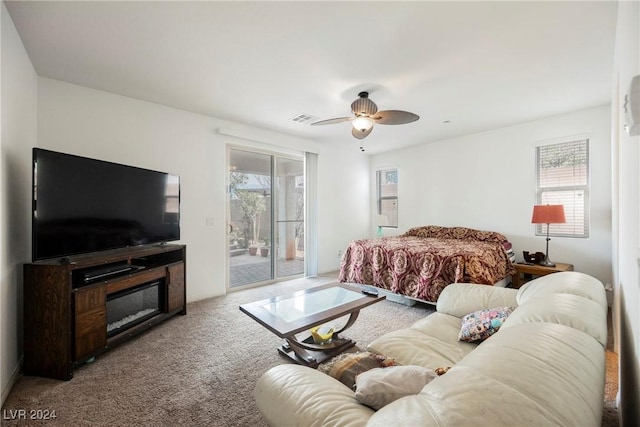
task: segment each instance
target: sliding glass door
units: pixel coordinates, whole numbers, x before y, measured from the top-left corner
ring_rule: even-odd
[[[284,277],[304,274],[304,164],[302,159],[278,155],[274,153],[255,152],[237,148],[229,148],[229,179],[228,204],[229,226],[228,243],[229,287],[234,288],[271,282]]]

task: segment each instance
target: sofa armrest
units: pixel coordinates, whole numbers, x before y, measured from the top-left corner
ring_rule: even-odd
[[[358,402],[353,391],[343,384],[331,377],[314,369],[298,365],[286,364],[273,367],[259,378],[254,391],[254,396],[258,407],[268,425],[272,427],[285,426],[340,426],[357,427],[364,426],[368,420],[374,413],[372,409]]]
[[[447,314],[461,318],[467,314],[483,309],[502,307],[517,307],[516,297],[518,291],[515,289],[498,287],[485,285],[462,283],[454,283],[445,287],[438,299],[437,304],[437,311],[442,313]]]

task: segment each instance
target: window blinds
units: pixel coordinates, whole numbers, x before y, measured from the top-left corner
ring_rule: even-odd
[[[397,169],[390,169],[388,170],[377,170],[377,193],[378,213],[387,217],[387,227],[398,227],[398,173]]]
[[[566,221],[564,224],[550,224],[549,229],[549,235],[569,237],[589,237],[589,148],[588,139],[580,140],[536,147],[537,179],[537,204],[564,205]],[[547,224],[537,224],[536,229],[536,235],[545,235]]]

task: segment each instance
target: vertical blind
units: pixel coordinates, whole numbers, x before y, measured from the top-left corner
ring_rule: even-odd
[[[568,237],[589,237],[589,139],[574,141],[536,147],[537,181],[537,204],[564,205],[566,224],[549,224],[549,235]],[[537,224],[536,229],[536,235],[545,235],[547,224]]]
[[[316,277],[318,273],[318,234],[317,230],[318,216],[318,203],[317,199],[318,187],[318,154],[305,151],[304,171],[305,181],[305,222],[304,220],[305,228],[304,234],[305,238],[304,258],[305,266],[304,270],[307,277]]]

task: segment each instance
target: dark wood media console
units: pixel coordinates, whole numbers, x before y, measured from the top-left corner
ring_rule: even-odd
[[[64,380],[72,379],[74,368],[101,353],[162,321],[176,314],[186,314],[186,245],[153,245],[98,252],[61,259],[39,261],[24,265],[24,374]],[[125,307],[148,304],[150,300],[152,306],[119,320],[108,324],[108,318]]]

